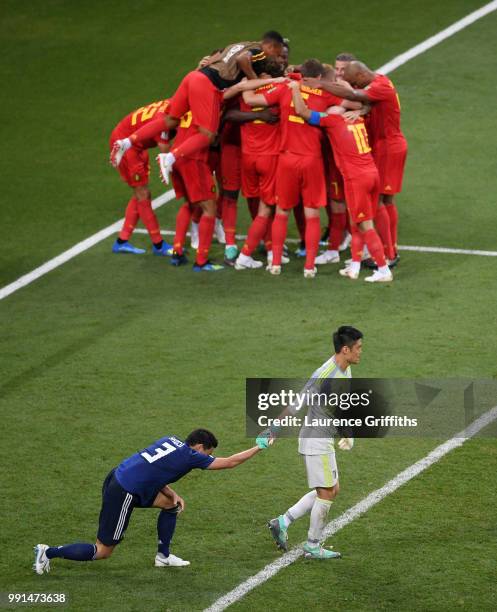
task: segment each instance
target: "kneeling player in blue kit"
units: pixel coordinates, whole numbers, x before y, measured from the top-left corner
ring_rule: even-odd
[[[116,468],[112,469],[104,480],[102,491],[102,502],[96,544],[76,543],[54,547],[43,544],[35,546],[34,571],[39,574],[50,571],[50,561],[56,557],[77,561],[89,561],[109,558],[124,536],[133,508],[161,508],[157,522],[159,544],[154,566],[184,566],[190,563],[170,553],[169,547],[176,525],[177,514],[184,509],[184,500],[168,486],[196,468],[213,470],[233,468],[246,461],[263,449],[268,447],[268,441],[258,439],[256,446],[226,458],[216,458],[211,455],[218,443],[214,434],[204,429],[197,429],[190,433],[184,442],[174,436],[163,437],[125,460]]]

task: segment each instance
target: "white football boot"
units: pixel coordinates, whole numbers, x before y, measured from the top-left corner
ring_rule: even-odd
[[[372,275],[365,278],[364,280],[371,283],[382,282],[389,282],[393,281],[393,276],[388,266],[385,266],[386,269],[382,268],[375,271]]]
[[[165,184],[169,184],[170,180],[170,175],[171,171],[176,159],[173,153],[169,152],[170,153],[159,153],[156,158],[159,164],[161,179]]]
[[[273,254],[272,251],[268,251],[267,254],[267,265],[272,265],[273,258]],[[290,262],[290,258],[283,254],[282,253],[281,263],[283,264],[287,264]]]
[[[50,561],[46,555],[46,551],[50,546],[43,544],[39,544],[34,547],[34,551],[35,557],[33,565],[33,569],[37,574],[41,575],[50,571]]]
[[[304,277],[305,278],[315,278],[317,274],[317,268],[315,267],[312,269],[307,269],[305,267],[303,273]]]
[[[326,250],[316,257],[315,262],[316,265],[321,265],[333,263],[340,263],[340,256],[338,251],[332,250]]]
[[[263,267],[263,262],[254,259],[250,256],[240,253],[237,258],[234,267],[236,270],[253,269],[258,269]]]
[[[158,552],[156,556],[154,563],[155,567],[181,567],[190,565],[190,562],[182,559],[170,553],[167,558],[163,553]]]

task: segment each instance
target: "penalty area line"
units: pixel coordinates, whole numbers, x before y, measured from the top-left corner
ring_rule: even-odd
[[[0,300],[4,299],[11,294],[27,285],[85,251],[89,249],[121,229],[124,219],[119,220],[75,245],[67,250],[9,284],[0,289]],[[152,206],[155,210],[175,198],[174,190],[166,192],[152,201]]]
[[[386,497],[417,476],[455,449],[461,446],[469,439],[473,437],[483,429],[497,419],[497,405],[477,419],[465,429],[437,447],[421,459],[402,471],[380,488],[373,491],[360,501],[335,519],[328,523],[324,532],[325,538],[332,536],[380,502]],[[217,600],[210,606],[203,612],[221,612],[256,588],[270,579],[283,569],[293,563],[303,555],[303,543],[292,549],[251,577]]]

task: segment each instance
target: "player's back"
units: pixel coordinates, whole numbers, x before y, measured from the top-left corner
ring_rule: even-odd
[[[263,68],[266,56],[259,42],[251,41],[242,41],[244,42],[234,43],[229,45],[219,52],[219,55],[214,62],[199,70],[208,77],[214,85],[220,89],[226,88],[240,81],[244,75],[240,69],[237,62],[240,55],[248,51],[251,55],[252,66],[257,75]]]
[[[117,468],[115,474],[122,487],[128,491],[139,495],[144,506],[152,503],[158,491],[167,484],[175,482],[194,468],[206,468],[214,459],[210,456],[196,451],[174,436],[165,436],[124,460]]]
[[[320,129],[310,125],[302,118],[295,113],[291,91],[284,83],[265,94],[267,104],[279,104],[281,114],[280,118],[281,126],[281,152],[290,152],[301,156],[322,157],[322,133]],[[320,89],[316,89],[301,85],[301,94],[310,109],[323,112],[331,105],[340,103],[341,99]]]
[[[130,113],[117,124],[113,131],[113,135],[117,138],[127,138],[134,132],[145,124],[156,118],[160,113],[164,114],[167,110],[169,103],[169,99],[166,99],[143,106]]]
[[[404,143],[405,139],[401,130],[400,124],[401,110],[399,97],[395,87],[389,78],[380,74],[376,74],[375,78],[366,89],[367,96],[373,103],[368,128],[370,132],[372,143],[383,140],[387,140],[391,145]]]
[[[364,172],[369,171],[376,172],[376,167],[371,152],[371,148],[368,141],[368,135],[366,126],[364,120],[360,118],[351,123],[346,121],[341,115],[335,115],[331,114],[321,119],[320,125],[325,128],[332,147],[336,162],[344,178],[352,178],[357,176]]]

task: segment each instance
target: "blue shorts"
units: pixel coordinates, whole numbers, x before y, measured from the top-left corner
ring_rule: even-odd
[[[128,492],[120,485],[115,476],[115,467],[109,473],[105,479],[102,488],[102,505],[99,518],[99,527],[97,537],[100,542],[107,546],[111,546],[119,544],[123,537],[128,525],[133,509],[140,506],[140,501],[138,496]]]

